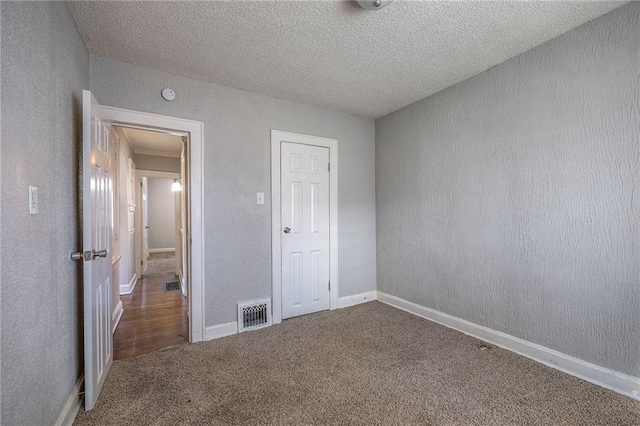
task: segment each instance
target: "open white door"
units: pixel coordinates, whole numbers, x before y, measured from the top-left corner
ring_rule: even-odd
[[[113,200],[112,171],[109,137],[109,123],[104,120],[105,116],[100,105],[90,91],[84,90],[83,95],[83,162],[82,166],[83,216],[83,251],[81,255],[83,260],[84,312],[85,395],[85,410],[91,410],[95,405],[113,358],[112,348],[113,342],[110,328],[112,279],[111,248],[112,204]]]

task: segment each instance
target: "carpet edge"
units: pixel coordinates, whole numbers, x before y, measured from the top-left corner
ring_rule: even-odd
[[[555,369],[636,400],[640,402],[640,378],[600,366],[563,353],[471,322],[403,299],[377,290],[377,300],[388,305],[442,325],[470,336],[490,343],[538,362]]]

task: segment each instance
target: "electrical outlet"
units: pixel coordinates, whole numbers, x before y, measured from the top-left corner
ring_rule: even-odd
[[[29,186],[29,214],[32,215],[37,215],[38,213],[38,191],[37,187],[31,186]]]

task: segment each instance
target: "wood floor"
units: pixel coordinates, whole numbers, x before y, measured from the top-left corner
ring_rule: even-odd
[[[188,343],[188,332],[187,299],[183,297],[181,291],[164,291],[165,282],[177,281],[176,275],[171,274],[139,279],[134,291],[131,295],[120,296],[123,303],[124,313],[114,335],[114,360],[127,358],[169,347]]]

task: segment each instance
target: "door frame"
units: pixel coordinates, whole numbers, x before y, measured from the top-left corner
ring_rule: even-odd
[[[181,179],[180,173],[149,170],[142,170],[136,169],[136,204],[141,207],[136,209],[134,213],[135,221],[135,228],[141,230],[135,241],[135,265],[137,280],[142,278],[141,262],[142,258],[142,241],[143,237],[142,232],[142,217],[140,185],[138,185],[138,179],[143,177],[150,178]]]
[[[146,128],[185,133],[189,133],[188,151],[190,196],[189,201],[189,237],[191,241],[190,251],[189,310],[189,320],[190,342],[204,341],[205,323],[205,316],[204,309],[205,305],[204,294],[205,273],[204,266],[204,229],[203,198],[204,168],[203,159],[204,123],[197,121],[113,107],[102,106],[112,124],[119,125],[140,126]]]
[[[338,308],[338,187],[338,140],[334,139],[282,131],[271,129],[271,199],[272,221],[272,321],[274,325],[282,322],[282,266],[281,203],[281,143],[286,142],[295,143],[328,148],[330,165],[329,176],[329,187],[330,255],[330,269],[329,273],[330,281],[330,311]]]

